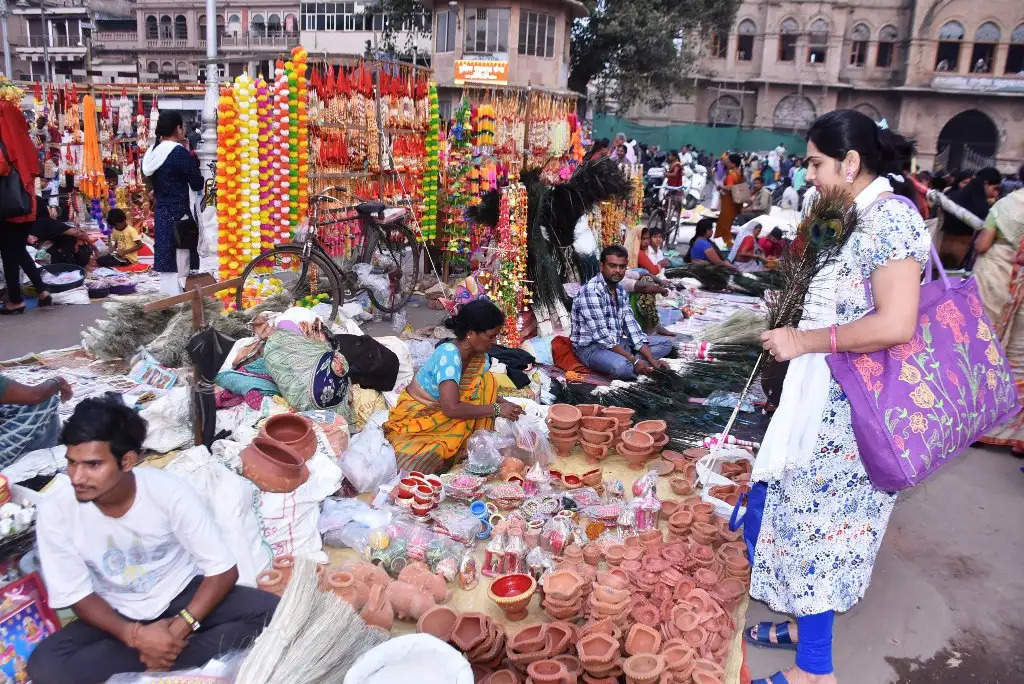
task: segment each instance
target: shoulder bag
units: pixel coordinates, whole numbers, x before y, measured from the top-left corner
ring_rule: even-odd
[[[734,202],[741,205],[751,201],[752,195],[749,185],[745,181],[741,180],[741,181],[728,187]]]
[[[938,269],[941,279],[932,281],[930,264],[926,262],[920,295],[917,330],[910,342],[872,353],[839,352],[825,357],[833,375],[850,401],[853,429],[866,472],[876,488],[893,493],[919,484],[982,436],[1020,410],[1014,376],[991,323],[987,318],[973,277],[954,282],[948,278],[932,244],[930,262]],[[872,302],[870,281],[864,282],[869,306]]]
[[[0,149],[10,171],[6,175],[0,176],[0,219],[9,219],[23,216],[32,212],[32,198],[25,190],[20,174],[8,156],[6,147],[0,142]]]
[[[199,238],[199,229],[197,221],[192,214],[191,207],[189,207],[184,215],[179,218],[175,224],[174,229],[174,241],[176,249],[183,249],[194,250],[198,248]]]

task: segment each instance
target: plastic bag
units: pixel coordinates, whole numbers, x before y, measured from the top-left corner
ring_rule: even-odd
[[[499,469],[504,459],[500,450],[514,444],[514,440],[491,431],[485,430],[478,430],[471,435],[467,442],[468,462],[470,471],[480,473]]]
[[[360,493],[368,492],[385,483],[397,474],[397,463],[393,447],[386,439],[383,432],[370,416],[365,428],[351,439],[340,465],[345,479]]]
[[[211,684],[228,683],[233,682],[245,659],[250,654],[248,650],[223,654],[209,661],[201,667],[165,672],[133,672],[117,674],[106,680],[107,684],[158,684],[166,682],[202,681]]]
[[[743,448],[734,446],[721,446],[697,461],[696,468],[699,482],[703,485],[701,496],[702,500],[713,505],[717,515],[727,519],[731,516],[734,506],[711,495],[710,491],[712,487],[720,485],[727,486],[735,484],[733,481],[721,475],[721,468],[724,463],[736,462],[745,460],[753,462],[753,456]]]
[[[191,444],[193,438],[190,413],[191,405],[188,388],[181,386],[172,389],[163,396],[155,400],[139,412],[140,416],[148,422],[147,435],[142,445],[147,449],[163,453]]]

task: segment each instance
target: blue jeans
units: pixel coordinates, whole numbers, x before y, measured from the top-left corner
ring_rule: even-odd
[[[633,380],[637,377],[632,365],[625,357],[600,344],[596,343],[580,348],[574,346],[574,350],[582,363],[594,371],[616,379]],[[657,359],[667,356],[672,350],[674,346],[673,338],[655,335],[648,335],[648,343],[652,356]],[[635,355],[638,350],[634,349],[631,342],[624,337],[619,340],[621,345]]]

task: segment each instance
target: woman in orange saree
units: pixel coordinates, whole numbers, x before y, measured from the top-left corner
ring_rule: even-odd
[[[383,428],[385,435],[394,448],[399,470],[433,473],[447,472],[461,454],[469,437],[478,429],[492,430],[497,416],[516,421],[522,411],[520,407],[497,397],[497,382],[489,370],[488,352],[504,324],[504,314],[490,300],[480,299],[463,305],[457,315],[446,320],[445,325],[456,333],[456,341],[440,345],[417,373],[413,381],[400,397]]]
[[[740,211],[741,205],[734,201],[730,187],[744,181],[740,167],[741,159],[740,155],[734,153],[729,155],[726,162],[727,173],[721,191],[721,202],[719,215],[716,226],[715,237],[722,238],[728,247],[733,244],[732,225]]]

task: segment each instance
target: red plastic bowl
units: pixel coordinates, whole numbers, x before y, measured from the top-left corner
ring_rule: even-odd
[[[523,574],[510,574],[497,579],[492,583],[490,589],[493,594],[499,597],[506,598],[514,597],[529,591],[533,583],[533,579],[529,575]]]

